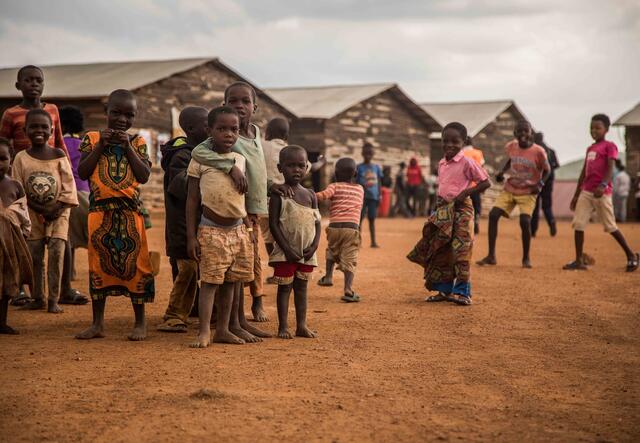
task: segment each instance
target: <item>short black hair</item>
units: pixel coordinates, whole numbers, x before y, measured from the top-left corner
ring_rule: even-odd
[[[534,142],[539,145],[541,145],[544,141],[544,136],[543,132],[535,132],[534,135]]]
[[[208,116],[208,111],[204,107],[196,106],[190,106],[183,108],[179,115],[178,121],[180,126],[185,133],[187,132],[186,128],[192,125],[193,119],[197,119],[203,114]]]
[[[287,140],[289,135],[290,128],[289,123],[286,119],[280,117],[276,117],[269,121],[267,125],[266,132],[266,136],[270,136],[272,138],[278,138],[283,140]]]
[[[625,167],[620,158],[619,158],[615,160],[615,162],[616,168],[620,170],[620,171],[624,171],[625,169]]]
[[[517,121],[514,129],[516,129],[520,127],[526,126],[532,129],[533,129],[531,124],[528,120],[522,119]]]
[[[292,153],[297,151],[298,152],[302,152],[306,155],[306,150],[302,146],[296,145],[288,145],[283,148],[280,152],[279,157],[279,163],[283,163],[284,160]]]
[[[250,91],[254,105],[256,102],[257,98],[255,89],[248,83],[243,81],[237,81],[228,86],[227,87],[224,92],[224,99],[226,103],[226,101],[228,97],[228,93],[232,88],[236,87],[240,87],[240,86],[248,88]]]
[[[337,181],[350,181],[354,175],[357,167],[354,159],[348,157],[344,157],[339,159],[336,163],[335,168],[335,175]]]
[[[603,123],[608,130],[611,124],[610,118],[605,114],[600,113],[593,116],[592,115],[591,121],[599,121]]]
[[[373,144],[369,142],[365,142],[362,147],[363,152],[366,149],[372,149],[373,151],[374,147]]]
[[[220,106],[213,109],[209,112],[207,122],[208,120],[208,125],[211,129],[214,126],[219,115],[228,114],[239,116],[236,110],[228,106]]]
[[[53,123],[52,118],[48,112],[43,109],[39,108],[35,108],[37,109],[32,109],[28,111],[25,117],[25,127],[28,126],[28,123],[31,118],[37,115],[41,115],[46,116],[52,126]]]
[[[33,65],[27,65],[20,68],[17,73],[17,80],[20,81],[21,77],[24,75],[25,71],[33,69],[40,71],[43,76],[44,76],[42,69],[40,67]]]
[[[7,147],[11,158],[13,158],[14,154],[13,146],[12,145],[9,139],[8,139],[4,137],[0,137],[0,145],[8,146]]]
[[[466,141],[467,137],[467,129],[462,123],[458,122],[451,122],[444,126],[442,133],[443,135],[446,130],[450,129],[457,130],[460,135],[463,141]]]
[[[78,134],[84,131],[84,117],[82,112],[79,107],[73,106],[63,106],[59,111],[60,119],[63,133],[74,133]]]
[[[115,99],[130,99],[135,101],[136,99],[135,95],[130,91],[125,89],[116,89],[109,94],[107,101],[107,106]]]

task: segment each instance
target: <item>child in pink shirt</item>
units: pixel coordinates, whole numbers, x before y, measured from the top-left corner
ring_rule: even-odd
[[[606,232],[610,233],[618,243],[627,256],[626,272],[633,272],[639,267],[640,255],[632,251],[616,224],[613,210],[612,197],[612,181],[613,167],[618,155],[617,145],[604,139],[610,127],[610,118],[602,113],[592,116],[590,128],[591,135],[595,142],[587,150],[585,162],[571,204],[571,208],[574,212],[574,217],[572,225],[575,232],[575,241],[576,259],[562,268],[566,270],[587,270],[583,255],[584,231],[589,223],[592,213],[596,212]]]
[[[445,157],[438,164],[438,197],[435,210],[427,220],[423,229],[423,237],[408,256],[408,259],[424,267],[425,288],[439,293],[426,298],[427,302],[450,301],[460,305],[471,305],[470,262],[473,240],[472,223],[474,211],[470,196],[484,191],[491,186],[486,172],[472,160],[466,157],[462,151],[467,135],[467,129],[457,121],[445,126],[442,133],[442,143]]]

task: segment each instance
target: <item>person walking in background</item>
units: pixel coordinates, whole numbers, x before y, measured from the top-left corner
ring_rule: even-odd
[[[540,207],[542,207],[543,212],[550,229],[550,234],[553,238],[557,233],[557,229],[552,207],[552,199],[554,179],[554,170],[559,167],[559,163],[555,151],[545,144],[542,131],[534,134],[534,142],[540,146],[545,150],[551,170],[550,174],[536,200],[536,205],[531,220],[531,229],[532,237],[535,237],[539,224],[539,217]]]
[[[416,158],[415,157],[410,160],[406,175],[407,177],[407,205],[413,217],[417,215],[420,185],[425,181],[422,174],[420,167]]]
[[[618,158],[616,161],[616,167],[618,171],[614,178],[613,185],[613,202],[615,218],[617,222],[626,222],[627,212],[627,202],[631,187],[631,180],[629,174],[626,172],[625,167]]]
[[[365,196],[364,203],[361,215],[361,221],[367,216],[369,223],[370,236],[372,248],[378,248],[379,246],[376,241],[375,228],[375,220],[377,216],[378,207],[380,202],[381,190],[382,169],[379,165],[372,162],[375,152],[373,145],[369,143],[365,143],[362,148],[362,155],[365,161],[357,166],[357,183],[361,185],[364,189]],[[362,228],[362,222],[359,227]]]
[[[391,215],[392,217],[398,214],[400,214],[405,217],[409,217],[410,213],[407,207],[407,198],[405,176],[405,172],[406,164],[403,162],[401,162],[397,173],[395,177],[394,189],[395,197],[395,201],[394,205],[391,210]]]
[[[484,168],[485,161],[482,150],[473,147],[473,142],[471,137],[466,137],[465,146],[462,150],[464,156],[474,161],[480,168]],[[474,210],[474,234],[479,234],[479,223],[482,207],[482,192],[477,192],[470,195]],[[470,185],[475,187],[475,182]]]

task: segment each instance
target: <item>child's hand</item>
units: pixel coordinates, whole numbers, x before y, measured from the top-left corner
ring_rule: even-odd
[[[271,188],[271,193],[273,193],[285,198],[293,198],[294,196],[294,192],[292,188],[286,184],[274,184]]]
[[[113,140],[115,142],[125,147],[131,146],[130,144],[130,140],[128,134],[124,131],[114,131]]]
[[[287,248],[283,250],[283,251],[288,262],[292,263],[296,263],[303,258],[302,257],[297,251],[295,251],[288,247]]]
[[[200,245],[197,239],[188,239],[187,242],[187,250],[189,258],[198,262],[200,261],[201,249]]]
[[[498,183],[502,183],[504,180],[504,173],[502,172],[500,172],[496,174],[496,180]]]
[[[594,190],[593,194],[595,198],[599,198],[603,196],[605,187],[601,185]]]
[[[236,188],[239,193],[244,194],[247,192],[248,186],[247,181],[245,175],[237,166],[233,166],[229,173],[233,181]]]
[[[575,211],[578,199],[578,196],[574,196],[571,201],[570,205],[570,209],[572,212]]]
[[[460,203],[464,202],[468,196],[468,194],[465,189],[455,198],[455,202]]]
[[[303,257],[305,261],[309,261],[313,256],[315,253],[317,249],[317,245],[312,245],[308,247],[303,251]]]
[[[111,143],[114,136],[114,130],[108,128],[101,131],[100,132],[100,143],[103,145]]]

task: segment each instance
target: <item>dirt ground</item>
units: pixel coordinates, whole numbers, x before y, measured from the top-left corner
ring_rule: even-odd
[[[637,441],[640,437],[640,386],[637,373],[640,367],[640,273],[623,273],[624,258],[612,239],[595,225],[587,232],[586,249],[598,262],[589,272],[564,272],[559,269],[574,254],[570,224],[561,223],[556,239],[543,230],[532,246],[533,270],[521,270],[517,221],[502,221],[498,243],[498,267],[483,269],[472,266],[474,305],[470,307],[425,303],[420,269],[403,258],[419,237],[422,220],[379,220],[380,249],[362,248],[355,286],[364,299],[359,305],[339,302],[342,275],[337,273],[335,288],[318,288],[319,269],[310,285],[309,321],[320,338],[285,341],[273,338],[257,345],[215,345],[203,351],[188,348],[197,333],[194,324],[187,334],[168,334],[155,331],[166,306],[172,279],[167,259],[163,259],[156,300],[149,308],[149,336],[146,342],[130,342],[124,339],[132,323],[132,311],[126,298],[110,299],[107,305],[107,338],[83,342],[72,337],[91,322],[91,306],[67,307],[64,315],[10,311],[10,324],[22,331],[20,336],[0,336],[0,441],[195,441],[200,439],[230,441],[426,441],[436,440],[513,441]],[[153,249],[163,251],[163,220],[155,214],[155,227],[148,232]],[[264,328],[276,332],[275,287],[268,286],[266,304],[271,320]],[[87,262],[85,250],[78,255],[79,289],[87,291]],[[640,248],[640,225],[623,225],[623,231],[636,249]],[[486,235],[478,236],[473,257],[481,258],[486,251]]]

